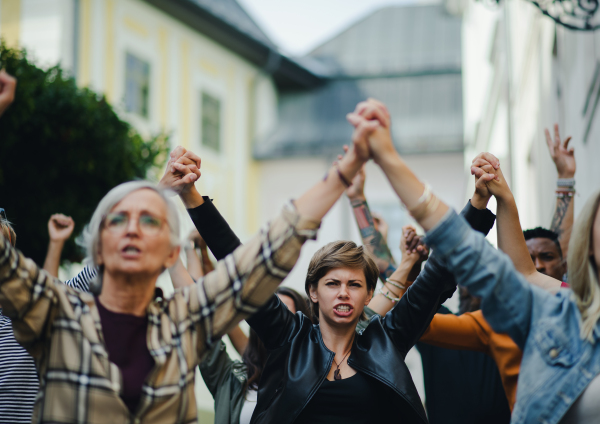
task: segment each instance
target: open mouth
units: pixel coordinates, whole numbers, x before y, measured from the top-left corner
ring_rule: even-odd
[[[129,255],[133,255],[141,253],[141,250],[134,246],[128,245],[121,251],[124,253]]]
[[[348,316],[352,314],[353,308],[349,305],[345,304],[341,304],[334,307],[334,312],[339,316]]]

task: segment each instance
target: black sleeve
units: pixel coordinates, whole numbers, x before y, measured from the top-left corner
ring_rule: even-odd
[[[452,295],[456,288],[456,282],[453,276],[437,259],[434,251],[415,282],[400,300],[398,305],[391,310],[383,319],[383,324],[394,343],[404,354],[417,342],[429,325],[434,315],[442,304]],[[487,235],[495,223],[495,215],[487,209],[481,210],[474,208],[469,201],[461,213],[473,229]]]
[[[461,214],[466,220],[474,230],[482,233],[487,236],[487,235],[492,228],[495,222],[496,216],[488,209],[480,210],[472,206],[471,202],[469,200],[466,206],[462,210]]]
[[[188,209],[188,212],[196,228],[217,260],[221,260],[226,256],[234,251],[241,243],[239,239],[232,230],[229,225],[216,208],[212,202],[207,196],[203,196],[204,202],[203,204],[193,209]]]
[[[273,295],[271,299],[257,312],[246,320],[249,325],[257,334],[260,339],[268,350],[274,350],[290,342],[303,326],[308,319],[305,315],[300,312],[293,314],[281,301],[277,295]]]

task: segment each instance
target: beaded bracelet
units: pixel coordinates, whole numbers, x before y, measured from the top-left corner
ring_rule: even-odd
[[[400,299],[400,297],[395,298],[391,296],[390,297],[389,291],[388,291],[384,293],[382,289],[379,289],[379,293],[380,293],[389,300],[394,303],[397,303]]]
[[[575,190],[556,190],[556,197],[559,198],[563,198],[568,197],[572,198],[574,196],[575,192]]]
[[[394,286],[401,290],[406,290],[406,286],[402,284],[402,283],[396,280],[393,280],[389,278],[387,278],[385,283],[389,283]]]
[[[573,178],[558,178],[557,181],[557,186],[562,188],[564,187],[573,188],[575,185],[575,179]]]

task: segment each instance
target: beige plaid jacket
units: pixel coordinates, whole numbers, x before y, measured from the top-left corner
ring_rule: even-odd
[[[12,318],[15,337],[34,357],[40,374],[40,387],[33,415],[33,423],[197,423],[197,410],[194,391],[195,369],[203,352],[236,324],[253,313],[266,302],[293,267],[305,240],[315,237],[320,223],[300,217],[292,206],[287,206],[282,214],[250,241],[218,263],[215,270],[192,286],[179,290],[169,299],[156,299],[147,309],[148,321],[147,344],[156,365],[144,383],[138,409],[133,416],[119,397],[122,382],[120,370],[110,362],[104,343],[99,314],[92,295],[69,288],[42,270],[16,250],[0,234],[0,301],[4,314]]]

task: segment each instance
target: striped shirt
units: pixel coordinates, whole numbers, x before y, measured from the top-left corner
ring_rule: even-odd
[[[14,424],[31,423],[35,398],[39,388],[39,380],[33,359],[15,339],[10,319],[2,314],[2,310],[0,307],[0,424],[9,423]],[[65,282],[65,284],[78,290],[87,292],[89,288],[89,283],[96,275],[96,271],[86,266],[76,277]]]
[[[0,235],[0,301],[6,314],[12,318],[15,337],[35,359],[40,376],[40,389],[34,408],[32,423],[100,423],[122,424],[136,422],[151,424],[160,423],[197,423],[197,413],[194,389],[196,367],[202,354],[236,324],[258,310],[270,297],[295,264],[302,245],[307,238],[315,238],[319,223],[299,216],[294,207],[285,207],[282,214],[250,241],[217,263],[215,270],[191,285],[178,290],[168,299],[156,298],[146,309],[148,320],[147,341],[155,366],[144,383],[138,409],[132,415],[121,399],[122,375],[117,366],[109,361],[97,307],[92,294],[79,292],[59,282],[22,255]]]

